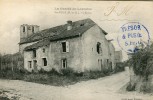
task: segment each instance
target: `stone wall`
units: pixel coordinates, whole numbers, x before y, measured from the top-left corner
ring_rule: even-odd
[[[109,54],[108,41],[106,39],[104,34],[96,24],[95,26],[94,26],[84,33],[82,37],[83,57],[83,66],[85,70],[102,70],[106,67],[108,67],[106,63],[106,60],[109,59]],[[101,45],[101,51],[98,55],[97,50],[97,46],[96,48],[97,43],[100,43]]]
[[[83,69],[82,66],[83,61],[82,58],[83,60],[82,55],[82,48],[81,41],[80,37],[76,38],[63,40],[52,42],[51,42],[50,46],[49,57],[51,64],[52,67],[58,70],[60,70],[62,67],[62,59],[67,59],[67,67],[69,67],[75,70],[76,71],[82,72]],[[62,45],[61,43],[64,42],[69,42],[69,52],[63,52],[62,49]]]

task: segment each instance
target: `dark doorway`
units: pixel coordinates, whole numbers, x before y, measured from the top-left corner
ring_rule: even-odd
[[[35,73],[36,72],[38,71],[37,68],[37,60],[34,60],[33,63]]]

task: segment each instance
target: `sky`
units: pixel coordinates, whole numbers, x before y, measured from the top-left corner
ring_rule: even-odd
[[[104,30],[109,34],[105,37],[108,39],[113,39],[112,43],[114,44],[116,50],[122,50],[119,46],[117,42],[117,37],[119,34],[120,27],[124,24],[130,22],[137,22],[141,23],[148,29],[151,40],[153,36],[152,34],[153,30],[153,22],[152,18],[153,14],[153,2],[151,1],[118,1],[59,1],[41,0],[43,1],[37,0],[10,0],[12,1],[6,0],[0,0],[0,53],[13,53],[18,52],[19,48],[18,44],[20,40],[20,25],[25,24],[33,25],[37,25],[40,26],[40,30],[52,27],[59,25],[65,24],[67,20],[77,21],[78,20],[89,18],[93,20],[95,22]],[[75,8],[78,10],[74,10],[80,14],[75,14],[71,13],[67,14],[61,13],[56,13],[60,11],[62,12],[64,11],[68,12],[70,10],[57,10],[61,8],[71,8],[71,9]],[[126,52],[123,51],[123,59],[126,60],[127,58]],[[89,12],[87,14],[83,13],[85,12]],[[85,10],[81,10],[79,9],[84,9]]]

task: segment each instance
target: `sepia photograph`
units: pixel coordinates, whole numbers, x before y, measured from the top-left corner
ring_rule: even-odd
[[[153,23],[153,1],[104,1],[72,0],[74,1],[66,0],[63,1],[59,0],[55,1],[47,0],[0,0],[0,100],[153,100]]]

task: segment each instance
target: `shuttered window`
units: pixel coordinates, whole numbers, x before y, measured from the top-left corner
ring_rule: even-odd
[[[69,52],[69,42],[66,42],[66,52]]]
[[[65,52],[69,52],[69,42],[68,41],[66,42],[62,42],[62,51]]]

